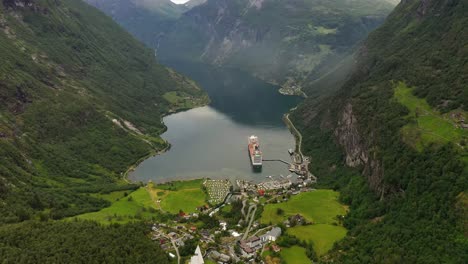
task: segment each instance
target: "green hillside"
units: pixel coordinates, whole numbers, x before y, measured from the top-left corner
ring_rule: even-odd
[[[0,227],[0,254],[2,258],[2,263],[151,263],[166,264],[170,263],[161,249],[155,246],[151,240],[146,237],[149,232],[145,225],[141,223],[103,227],[96,223],[90,222],[76,222],[72,223],[62,222],[51,222],[47,223],[35,222],[27,222],[20,225],[16,224],[5,227]]]
[[[328,255],[322,257],[323,263],[466,263],[468,247],[466,218],[466,195],[468,188],[468,174],[466,140],[466,129],[462,128],[468,105],[467,73],[468,31],[467,6],[465,1],[408,0],[401,3],[382,26],[370,35],[360,48],[357,57],[357,65],[353,74],[333,96],[320,102],[311,97],[291,116],[303,134],[303,151],[312,157],[311,169],[319,178],[319,185],[340,189],[342,202],[350,205],[350,210],[343,223],[349,231],[347,237],[336,245]]]
[[[80,1],[70,0],[4,0],[0,6],[0,118],[0,224],[4,225],[31,220],[59,219],[93,211],[109,206],[110,202],[94,194],[122,190],[135,190],[138,186],[124,182],[122,177],[127,168],[142,157],[164,148],[167,144],[158,136],[166,129],[161,122],[162,114],[179,109],[162,96],[175,90],[194,100],[191,106],[204,103],[207,99],[203,92],[190,80],[156,63],[153,51],[145,47],[100,12]],[[22,246],[18,244],[16,249],[0,252],[3,259],[11,253],[14,258],[19,257],[16,253]],[[74,230],[65,225],[56,224],[54,228],[65,235]],[[106,239],[113,232],[97,227]],[[66,260],[58,255],[53,259],[60,262]],[[41,231],[33,224],[34,233]],[[140,239],[144,240],[145,235],[141,234]]]

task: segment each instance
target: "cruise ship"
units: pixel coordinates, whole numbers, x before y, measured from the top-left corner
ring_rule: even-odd
[[[253,168],[261,168],[262,166],[262,153],[259,148],[259,144],[258,137],[254,135],[253,135],[248,138],[248,146],[249,154]]]

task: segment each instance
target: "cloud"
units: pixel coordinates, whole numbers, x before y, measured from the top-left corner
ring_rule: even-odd
[[[170,0],[173,2],[177,4],[182,4],[187,2],[190,0]]]

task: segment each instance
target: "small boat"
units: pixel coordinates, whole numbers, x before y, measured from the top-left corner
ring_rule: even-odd
[[[294,154],[294,150],[293,149],[289,149],[288,152],[291,156],[292,155]]]

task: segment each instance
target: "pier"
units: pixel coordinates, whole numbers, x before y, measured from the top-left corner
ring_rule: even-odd
[[[291,165],[291,163],[285,161],[280,159],[262,159],[262,161],[274,161],[281,162],[288,165]]]

